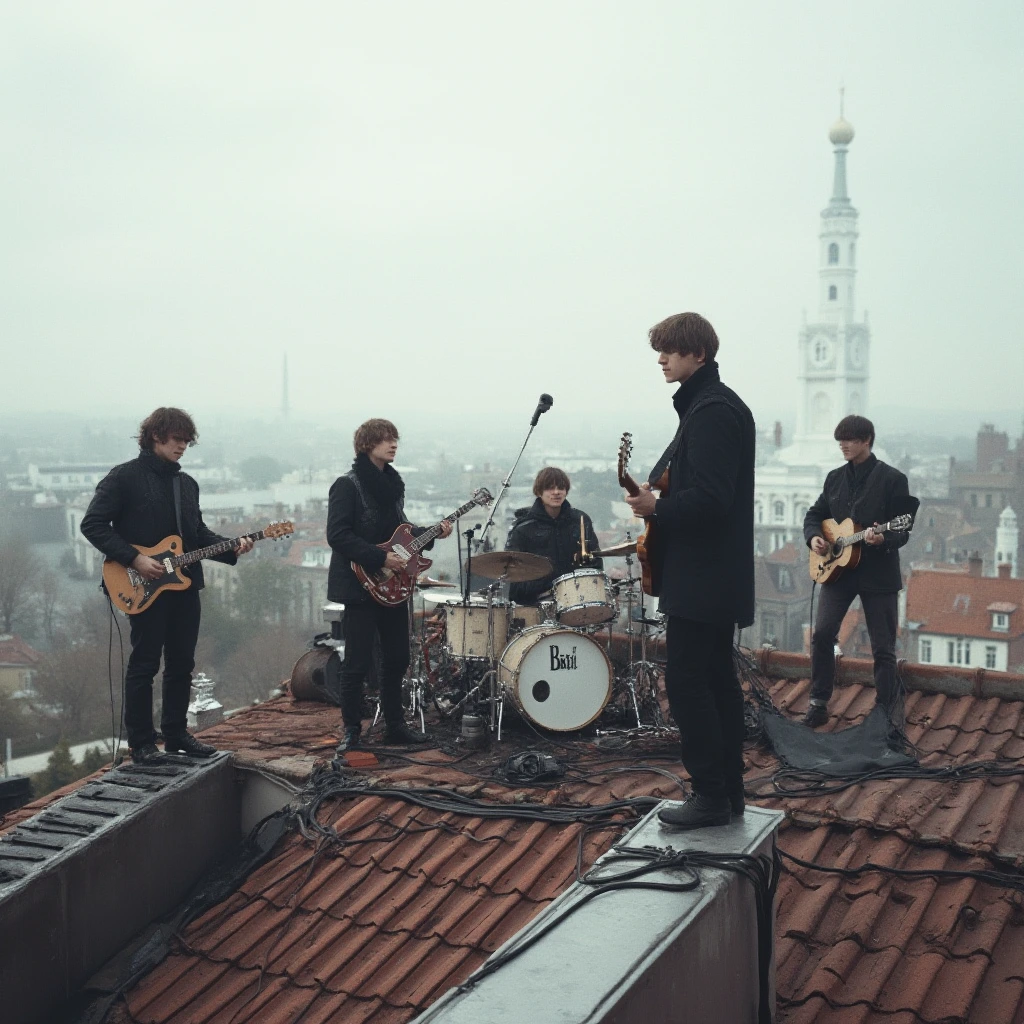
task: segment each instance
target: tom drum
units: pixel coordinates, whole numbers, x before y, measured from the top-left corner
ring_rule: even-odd
[[[508,606],[501,602],[490,603],[485,598],[471,597],[469,604],[457,598],[443,604],[446,623],[446,643],[448,651],[453,657],[470,660],[496,658],[506,645],[509,629]]]
[[[599,569],[583,569],[574,571],[555,579],[552,586],[556,607],[557,619],[561,624],[576,627],[601,624],[614,618],[616,611],[615,595],[608,577]]]

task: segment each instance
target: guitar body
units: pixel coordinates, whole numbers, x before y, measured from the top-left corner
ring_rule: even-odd
[[[164,575],[154,580],[145,579],[134,570],[110,559],[105,560],[102,567],[103,583],[112,602],[118,609],[129,616],[147,610],[164,590],[183,590],[189,588],[193,582],[180,569],[170,564],[170,560],[183,553],[182,538],[172,534],[153,547],[134,546],[139,553],[146,555],[164,564],[166,570]]]
[[[859,532],[857,525],[849,518],[838,524],[834,519],[825,519],[822,524],[822,534],[831,547],[827,555],[818,555],[812,549],[809,554],[809,567],[811,580],[821,584],[826,584],[834,581],[847,569],[854,569],[859,563],[861,552],[861,546],[859,542],[847,546],[836,543],[844,538],[848,538]]]
[[[397,571],[384,568],[370,572],[354,561],[350,565],[360,582],[377,603],[387,606],[396,606],[410,600],[417,577],[432,565],[432,561],[422,557],[410,546],[414,538],[411,524],[402,523],[389,540],[376,546],[387,553],[394,552],[408,559],[405,571]]]

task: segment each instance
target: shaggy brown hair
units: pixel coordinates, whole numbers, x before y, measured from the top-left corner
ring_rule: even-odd
[[[875,438],[875,431],[872,422],[864,416],[852,414],[843,418],[836,427],[834,433],[834,439],[838,441],[849,440],[868,441],[872,448]]]
[[[557,487],[562,488],[568,493],[570,489],[570,480],[568,476],[562,469],[555,467],[545,467],[537,474],[533,486],[533,492],[537,497],[541,497],[543,492],[548,489]]]
[[[183,410],[175,407],[159,407],[141,422],[136,440],[142,450],[152,450],[154,441],[166,442],[171,436],[187,440],[190,447],[197,443],[199,435],[191,416]]]
[[[399,440],[400,435],[396,427],[391,421],[381,418],[372,418],[360,425],[354,433],[353,442],[355,454],[368,453],[378,444],[386,440]]]
[[[702,355],[708,363],[714,360],[719,349],[719,340],[715,331],[709,321],[699,314],[692,312],[685,312],[668,317],[649,330],[649,338],[651,347],[660,353],[670,353]]]

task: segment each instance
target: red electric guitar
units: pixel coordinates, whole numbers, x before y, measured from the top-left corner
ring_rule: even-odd
[[[378,603],[387,606],[397,606],[408,600],[412,593],[417,577],[431,566],[432,561],[420,556],[419,552],[440,534],[440,523],[414,537],[411,524],[403,523],[396,530],[389,541],[376,545],[387,553],[394,552],[408,559],[405,569],[400,571],[384,568],[374,571],[367,571],[364,567],[353,561],[352,568],[362,585]],[[441,522],[453,522],[475,506],[486,506],[494,499],[486,488],[479,488],[468,502],[446,517]]]
[[[641,585],[644,593],[653,596],[658,596],[661,589],[661,570],[662,554],[655,516],[645,518],[645,530],[637,539],[637,553],[642,572]],[[631,497],[640,493],[640,487],[627,471],[628,462],[632,451],[632,434],[626,431],[622,436],[618,456],[617,472],[619,485],[628,492]],[[669,483],[669,471],[667,467],[658,482],[654,485],[658,491],[664,493]]]

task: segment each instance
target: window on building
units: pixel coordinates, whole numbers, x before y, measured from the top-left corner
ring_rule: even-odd
[[[828,298],[831,302],[837,299],[837,289],[835,285],[829,285]]]
[[[755,517],[758,524],[763,524],[763,506],[761,502],[757,502],[755,505]]]
[[[970,498],[972,507],[977,507],[977,493],[971,493]]]
[[[985,650],[985,667],[988,669],[994,669],[997,665],[997,648],[993,645],[986,645]]]
[[[773,517],[775,522],[780,523],[785,521],[785,507],[783,501],[776,501],[773,505]]]
[[[952,641],[947,641],[947,660],[948,664],[955,664],[955,643]]]
[[[831,266],[839,263],[839,246],[835,243],[831,243],[828,248],[828,262]]]
[[[855,246],[852,242],[849,247],[849,261],[852,266],[855,259]]]
[[[985,508],[992,508],[992,494],[985,494]]]
[[[948,654],[948,663],[951,664],[970,666],[971,662],[971,646],[970,641],[966,641],[962,638],[958,638],[954,641],[949,641],[947,646]]]
[[[777,622],[774,616],[765,615],[762,619],[762,642],[766,642],[775,643],[777,639]]]
[[[935,524],[934,516],[930,516],[928,520],[928,524],[929,528],[934,528]]]
[[[926,542],[926,553],[933,553],[933,542],[930,540]]]
[[[932,660],[932,640],[921,639],[919,642],[919,661],[922,663],[929,664]]]
[[[1009,626],[1009,615],[1006,613],[998,613],[993,613],[992,620],[992,631],[1008,632]]]
[[[779,589],[784,590],[788,590],[792,588],[792,580],[791,575],[788,569],[780,566],[779,573]]]

